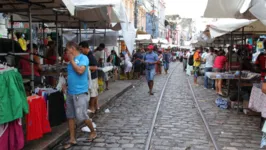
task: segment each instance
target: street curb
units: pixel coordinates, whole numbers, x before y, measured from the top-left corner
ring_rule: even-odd
[[[58,145],[66,138],[69,136],[69,130],[66,130],[63,134],[50,144],[44,147],[43,150],[50,150],[54,148]],[[118,98],[123,95],[123,94],[129,90],[133,87],[133,84],[131,84],[128,86],[123,90],[115,95],[107,101],[101,106],[99,112],[100,110],[100,112],[104,110],[106,106],[114,100]],[[83,122],[81,122],[77,124],[77,128],[81,127],[83,124]],[[90,116],[91,118],[95,117],[95,113],[94,115]]]

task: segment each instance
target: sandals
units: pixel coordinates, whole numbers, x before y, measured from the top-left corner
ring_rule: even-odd
[[[75,143],[69,142],[65,144],[64,147],[65,150],[72,148],[73,146],[77,146],[77,143]]]
[[[90,143],[88,142],[93,142],[97,137],[97,133],[95,136],[96,137],[85,139],[87,140],[83,142],[88,143],[86,142]]]

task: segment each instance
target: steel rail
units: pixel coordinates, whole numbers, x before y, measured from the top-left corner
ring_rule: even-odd
[[[209,127],[209,125],[202,111],[200,106],[199,105],[198,101],[195,95],[194,91],[188,78],[187,79],[188,83],[193,96],[194,101],[196,104],[196,106],[198,110],[203,121],[209,135],[216,150],[220,150],[211,131]]]
[[[152,141],[152,136],[154,128],[158,113],[161,103],[162,99],[164,95],[165,90],[169,80],[176,68],[176,67],[180,65],[180,63],[176,65],[168,76],[166,81],[163,87],[159,100],[157,104],[157,105],[154,115],[152,122],[152,123],[149,133],[148,137],[146,141],[146,143],[145,150],[149,150],[150,149],[151,139]]]

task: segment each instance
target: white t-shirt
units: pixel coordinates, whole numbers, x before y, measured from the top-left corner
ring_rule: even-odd
[[[210,55],[212,54],[208,54],[205,56],[206,62],[205,67],[208,68],[213,67],[215,56],[214,54]]]

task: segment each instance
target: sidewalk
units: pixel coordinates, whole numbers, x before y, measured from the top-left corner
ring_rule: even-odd
[[[199,102],[199,104],[209,124],[210,128],[213,133],[218,145],[221,150],[258,150],[260,146],[260,142],[262,137],[262,133],[260,127],[260,116],[249,116],[242,113],[244,112],[237,113],[237,110],[229,109],[223,110],[217,107],[215,103],[215,100],[217,97],[214,90],[208,89],[204,89],[203,84],[203,80],[201,77],[199,80],[199,84],[202,86],[197,87],[193,86],[193,79],[189,76],[195,95]]]
[[[55,146],[56,145],[63,139],[67,136],[68,136],[68,126],[67,122],[65,123],[60,125],[52,128],[52,132],[43,136],[41,139],[32,141],[26,144],[24,148],[24,150],[36,150],[49,149]],[[113,82],[109,83],[109,88],[110,90],[104,92],[99,95],[99,104],[102,110],[108,103],[122,95],[124,93],[132,87],[132,83],[125,81],[115,81],[117,82]]]

